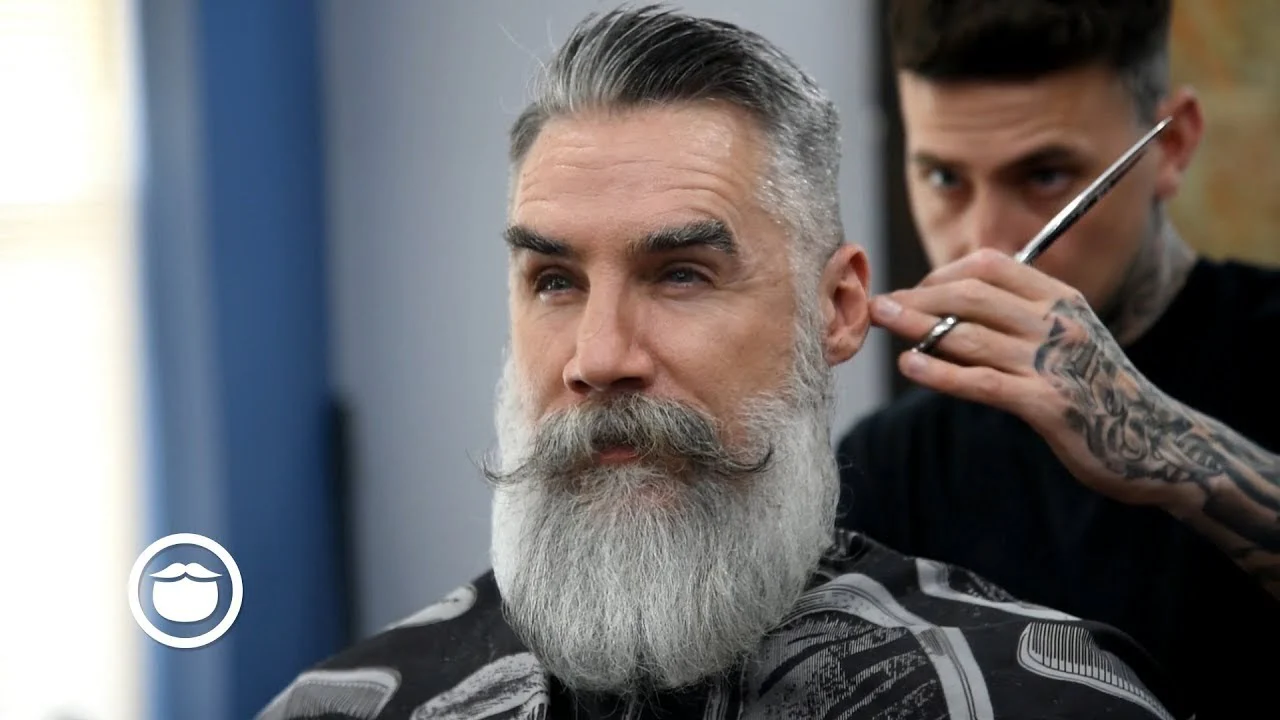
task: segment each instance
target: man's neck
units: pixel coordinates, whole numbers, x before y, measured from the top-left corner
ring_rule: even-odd
[[[1116,297],[1116,302],[1102,318],[1118,343],[1123,347],[1130,346],[1151,328],[1181,291],[1196,260],[1196,254],[1180,237],[1168,219],[1161,217],[1158,229],[1142,247]]]

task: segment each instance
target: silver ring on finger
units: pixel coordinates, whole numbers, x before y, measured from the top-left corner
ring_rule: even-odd
[[[926,336],[917,343],[913,349],[915,352],[929,353],[934,349],[939,342],[959,324],[959,319],[954,315],[948,315],[935,324]]]

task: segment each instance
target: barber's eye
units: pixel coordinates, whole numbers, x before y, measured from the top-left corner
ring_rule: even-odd
[[[1042,193],[1051,193],[1061,191],[1067,188],[1074,179],[1073,174],[1066,170],[1059,168],[1039,168],[1028,172],[1027,181],[1033,190]]]
[[[927,169],[926,176],[926,182],[933,187],[940,190],[949,190],[955,188],[959,183],[959,178],[957,174],[949,169],[940,167]]]
[[[572,281],[562,273],[552,272],[545,272],[537,277],[534,284],[534,289],[537,294],[560,292],[572,289],[573,285]]]

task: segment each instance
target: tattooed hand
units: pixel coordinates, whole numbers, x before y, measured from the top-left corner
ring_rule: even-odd
[[[910,378],[936,390],[1003,409],[1021,417],[1042,435],[1077,478],[1111,497],[1130,503],[1159,504],[1167,499],[1172,473],[1186,479],[1189,472],[1164,461],[1168,450],[1157,447],[1159,437],[1187,423],[1136,371],[1077,291],[1000,253],[983,251],[937,270],[916,287],[875,299],[872,321],[910,340],[921,339],[941,316],[954,313],[962,320],[935,348],[936,358],[910,351],[899,360],[902,371]],[[1200,453],[1190,449],[1183,454],[1201,461]]]
[[[1280,460],[1221,424],[1165,395],[1137,371],[1078,291],[1001,253],[981,251],[935,271],[917,287],[874,299],[872,321],[907,339],[919,341],[942,316],[955,313],[962,321],[935,347],[936,357],[909,351],[900,358],[899,369],[916,382],[951,395],[1003,409],[1022,418],[1042,436],[1073,475],[1088,486],[1121,502],[1160,506],[1197,527],[1280,597]]]

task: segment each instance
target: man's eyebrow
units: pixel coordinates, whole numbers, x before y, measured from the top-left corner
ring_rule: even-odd
[[[700,247],[710,248],[728,255],[737,255],[739,250],[738,244],[726,225],[719,220],[705,220],[657,230],[646,235],[633,245],[632,250],[635,255],[655,254]]]
[[[946,159],[927,151],[917,151],[911,154],[911,160],[913,164],[919,165],[925,167],[936,167],[954,169],[963,169],[963,163]]]
[[[574,257],[575,253],[567,244],[547,237],[528,228],[516,225],[508,227],[503,233],[504,239],[512,251],[523,250],[547,256],[570,258]]]
[[[998,172],[1018,172],[1049,165],[1079,162],[1082,154],[1078,148],[1064,143],[1054,143],[1036,148],[1023,155],[1003,164]],[[966,163],[945,158],[928,151],[917,151],[911,155],[912,163],[928,168],[945,168],[955,170],[963,170]]]
[[[634,255],[657,254],[698,247],[710,248],[728,255],[738,255],[739,246],[726,225],[720,221],[708,220],[660,229],[649,233],[631,244],[629,251]],[[522,250],[546,256],[573,259],[578,255],[567,243],[553,239],[524,226],[515,225],[507,228],[503,234],[505,242],[513,251]]]
[[[1032,170],[1046,166],[1080,162],[1081,153],[1076,149],[1067,145],[1055,144],[1036,149],[1006,164],[1006,169],[1010,171],[1019,171]]]

